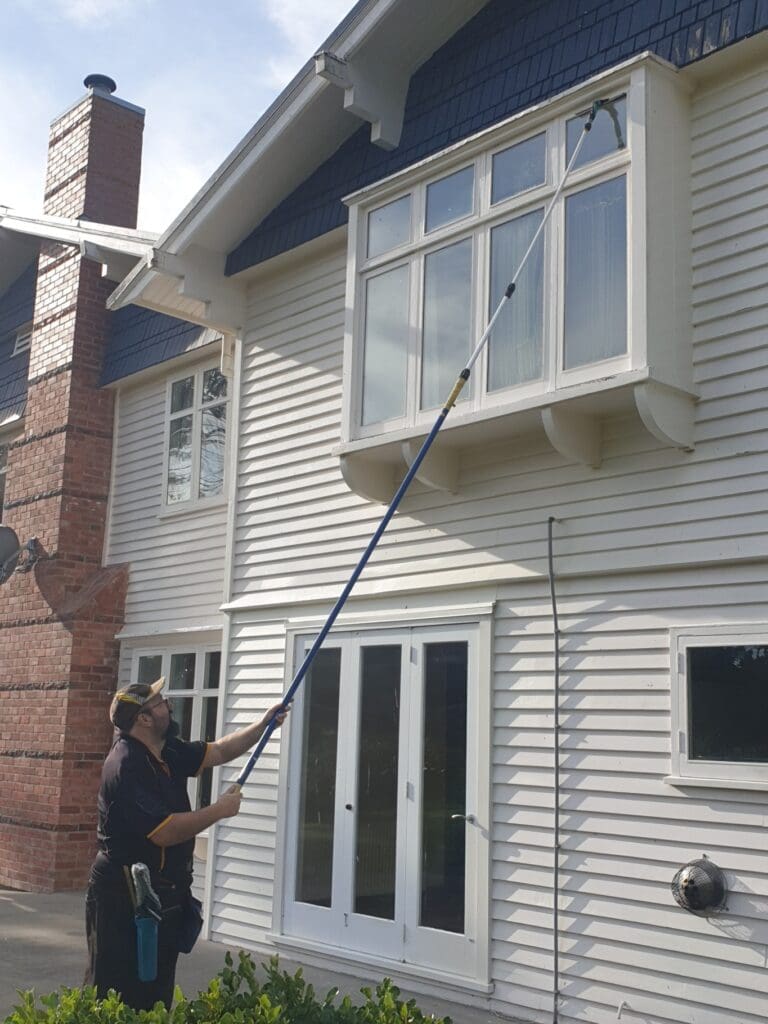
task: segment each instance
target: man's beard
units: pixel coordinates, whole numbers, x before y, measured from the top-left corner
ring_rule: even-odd
[[[165,732],[163,738],[165,740],[178,737],[180,734],[180,726],[177,720],[175,720],[171,714],[169,718],[168,724]]]

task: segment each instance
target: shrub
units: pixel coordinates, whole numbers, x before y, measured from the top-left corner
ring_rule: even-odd
[[[94,988],[66,989],[41,998],[39,1008],[32,992],[22,993],[20,1001],[3,1024],[451,1024],[450,1019],[424,1015],[412,1000],[405,1002],[400,999],[400,990],[387,978],[374,989],[363,988],[364,1003],[356,1005],[347,994],[340,998],[338,987],[331,988],[321,999],[316,996],[313,986],[305,982],[301,968],[292,975],[280,969],[277,956],[264,965],[266,979],[259,983],[253,961],[247,953],[241,952],[236,967],[230,953],[226,954],[224,968],[194,999],[186,999],[177,987],[174,1007],[169,1012],[160,1002],[151,1010],[136,1011],[126,1006],[113,991],[103,1000],[98,1000]]]

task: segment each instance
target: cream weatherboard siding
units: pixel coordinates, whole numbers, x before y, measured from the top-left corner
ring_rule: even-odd
[[[128,562],[130,569],[124,631],[133,637],[161,635],[180,629],[198,629],[221,624],[227,508],[223,502],[204,510],[175,512],[169,516],[163,514],[164,452],[166,430],[166,377],[159,377],[121,389],[119,397],[108,542],[106,561],[110,564]],[[216,352],[200,365],[218,362]]]
[[[563,658],[561,962],[562,1020],[602,1023],[623,1018],[661,1024],[754,1024],[765,1019],[768,873],[765,794],[734,789],[676,788],[663,780],[670,771],[670,628],[684,625],[761,623],[766,621],[768,429],[765,266],[768,262],[768,76],[761,71],[694,95],[691,125],[693,332],[697,404],[694,452],[686,454],[656,443],[633,416],[604,422],[603,465],[596,471],[565,462],[538,433],[465,453],[456,496],[414,487],[374,555],[351,607],[363,607],[376,587],[380,607],[402,608],[410,590],[428,591],[454,573],[455,600],[496,599],[493,651],[492,849],[490,1009],[542,1022],[551,1019],[552,911],[552,622],[545,572],[547,518],[554,515]],[[241,724],[271,705],[285,686],[286,618],[328,611],[308,602],[312,587],[341,588],[383,511],[347,489],[332,451],[340,438],[346,252],[339,246],[254,284],[243,354],[241,429],[235,497],[232,599],[242,607],[231,616],[225,723]],[[251,777],[242,814],[217,828],[210,922],[213,938],[265,948],[276,921],[279,741],[273,741]],[[668,885],[678,866],[706,852],[726,871],[732,891],[727,912],[709,922],[686,914],[673,903]]]

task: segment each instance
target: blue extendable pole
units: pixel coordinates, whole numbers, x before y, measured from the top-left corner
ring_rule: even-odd
[[[565,172],[515,273],[487,326],[456,381],[434,424],[391,501],[382,519],[292,681],[281,702],[285,707],[290,703],[306,675],[317,653],[331,629],[368,561],[412,482],[457,398],[470,376],[472,368],[486,343],[506,303],[515,291],[516,282],[548,220],[564,186],[598,110],[603,103],[599,101],[593,105]],[[236,781],[237,786],[243,786],[277,725],[274,716],[269,722]]]

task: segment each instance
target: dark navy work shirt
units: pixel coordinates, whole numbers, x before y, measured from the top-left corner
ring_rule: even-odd
[[[145,745],[135,738],[122,734],[117,738],[104,763],[98,800],[98,844],[113,866],[121,866],[141,862],[146,863],[152,872],[180,885],[189,886],[191,879],[194,838],[173,846],[159,847],[150,838],[160,830],[172,814],[191,811],[187,790],[187,779],[198,774],[204,758],[207,744],[203,742],[187,742],[177,738],[169,739],[163,748],[163,761],[158,761]]]

